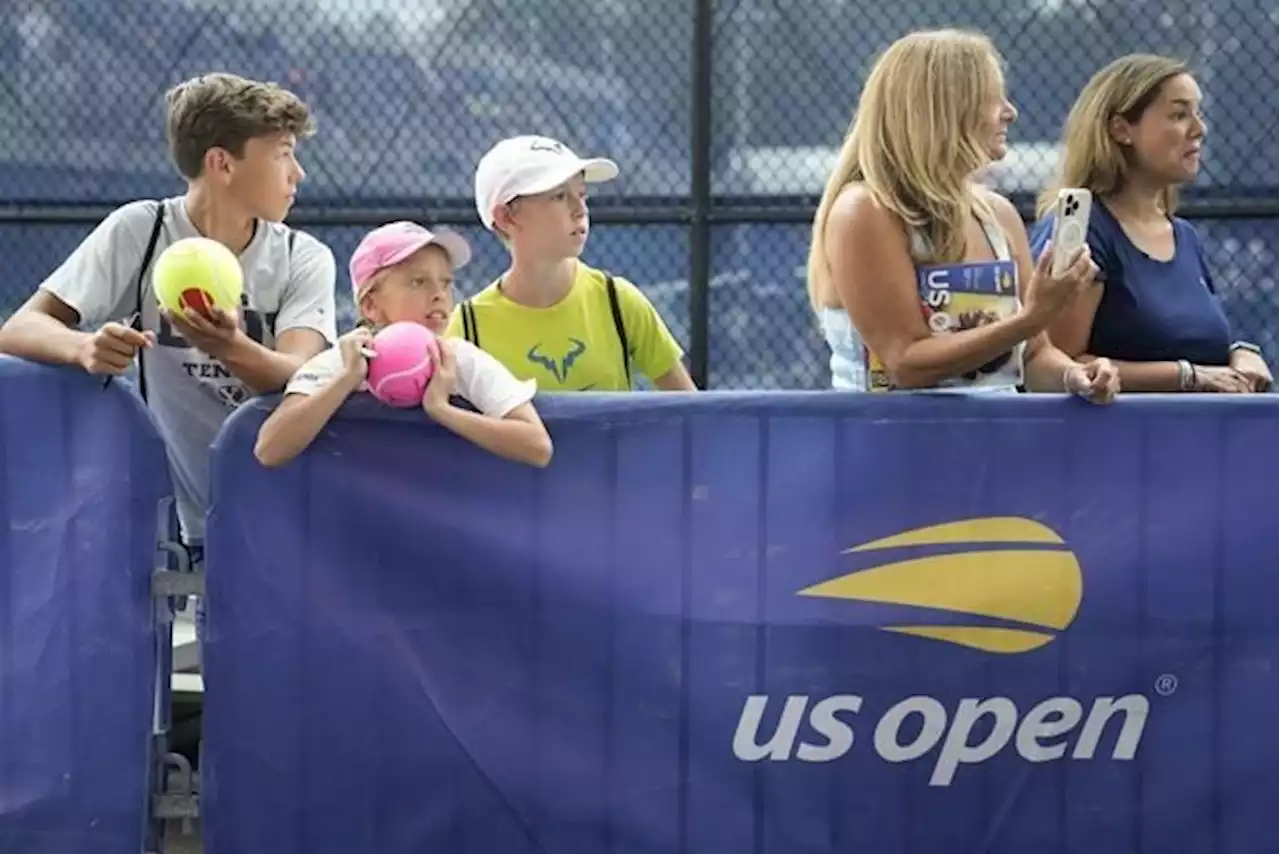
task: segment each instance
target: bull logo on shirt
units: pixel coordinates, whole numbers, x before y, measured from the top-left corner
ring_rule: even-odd
[[[559,383],[564,384],[574,364],[587,350],[586,344],[578,338],[570,338],[568,350],[558,359],[542,352],[543,343],[539,342],[530,348],[526,355],[528,361],[543,367],[552,374]]]

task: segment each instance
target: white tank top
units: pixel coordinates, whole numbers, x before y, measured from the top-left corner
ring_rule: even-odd
[[[824,307],[819,312],[819,318],[830,352],[831,385],[834,390],[882,391],[873,378],[875,371],[864,340],[853,325],[848,312],[841,308]],[[977,371],[942,381],[935,389],[945,391],[980,392],[1016,392],[1023,380],[1024,342],[1017,345],[1010,353],[995,360]],[[1007,238],[1002,229],[995,224],[979,218],[979,222],[994,254],[999,261],[1010,262],[1012,258]],[[930,255],[927,237],[918,229],[911,232],[911,252],[917,271],[929,268],[925,261]],[[1012,267],[1011,297],[1000,300],[1005,310],[997,313],[1003,315],[1016,310],[1019,305],[1016,267]],[[949,334],[952,330],[930,323],[934,335]],[[961,306],[957,316],[965,317],[974,313]],[[949,320],[953,313],[939,320]],[[961,328],[967,328],[962,321]]]

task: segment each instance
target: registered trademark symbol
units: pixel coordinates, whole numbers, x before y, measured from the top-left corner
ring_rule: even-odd
[[[1167,697],[1176,692],[1179,683],[1177,677],[1172,674],[1163,674],[1155,682],[1154,689],[1158,695]]]

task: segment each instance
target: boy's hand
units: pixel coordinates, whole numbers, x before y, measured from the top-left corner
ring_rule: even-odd
[[[152,346],[156,338],[151,331],[140,332],[120,323],[109,322],[86,340],[79,355],[79,363],[87,373],[114,376],[123,375],[139,349]]]
[[[239,313],[235,310],[226,311],[215,306],[207,316],[197,312],[172,312],[162,308],[161,314],[180,335],[192,346],[214,359],[222,359],[232,345],[240,331],[239,320]]]
[[[423,400],[423,409],[432,417],[448,408],[450,396],[454,393],[456,380],[456,363],[450,342],[443,338],[438,338],[438,356],[434,373],[426,388]]]

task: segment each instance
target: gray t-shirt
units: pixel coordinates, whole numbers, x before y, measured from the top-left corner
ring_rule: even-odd
[[[156,332],[157,345],[142,352],[148,400],[167,445],[183,538],[189,542],[202,541],[208,497],[210,446],[225,418],[252,393],[216,360],[191,347],[160,318],[148,268],[141,300],[143,328]],[[335,261],[330,249],[310,235],[290,229],[282,224],[259,221],[253,240],[239,256],[244,273],[244,296],[240,310],[242,327],[251,338],[273,349],[277,336],[290,329],[304,328],[318,330],[329,343],[335,340]],[[112,212],[41,286],[78,312],[83,330],[95,330],[108,321],[127,322],[139,305],[135,283],[156,218],[158,202],[138,200]],[[178,239],[200,236],[187,215],[185,197],[164,200],[164,221],[153,258]]]

